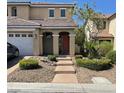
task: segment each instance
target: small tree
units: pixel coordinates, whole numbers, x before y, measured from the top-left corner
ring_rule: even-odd
[[[85,34],[82,27],[79,28],[78,27],[75,31],[76,35],[76,43],[80,48],[80,52],[82,52],[84,47],[83,44],[84,46],[85,38]]]
[[[96,25],[96,27],[102,27],[103,25],[103,18],[102,20],[101,16],[104,17],[104,15],[100,14],[102,13],[96,12],[92,7],[91,9],[92,5],[90,8],[89,4],[85,3],[87,4],[84,4],[83,8],[79,8],[76,4],[75,7],[72,9],[73,13],[72,11],[73,15],[79,16],[78,17],[81,21],[82,19],[83,24],[82,28],[83,26],[82,30],[83,29],[82,31],[86,31],[85,30],[89,31],[90,37],[89,36],[90,40],[94,40],[95,36],[102,30],[100,30],[97,28],[98,31],[95,31],[92,35],[93,29],[91,29],[92,27],[92,25],[87,23],[90,21],[94,22],[92,23]],[[85,36],[87,39],[86,35]]]
[[[96,12],[96,11],[89,6],[89,4],[84,4],[83,8],[79,8],[76,4],[75,7],[73,9],[73,13],[72,11],[73,15],[79,16],[78,17],[81,21],[82,19],[83,25],[81,29],[81,31],[79,28],[79,32],[76,33],[78,33],[77,36],[78,37],[79,37],[77,40],[80,44],[77,45],[79,45],[84,44],[85,41],[87,44],[88,40],[87,42],[87,36],[85,31],[85,34],[84,31],[87,30],[88,31],[90,35],[89,34],[90,45],[88,45],[88,48],[87,45],[86,43],[85,46],[87,47],[89,51],[90,52],[94,52],[91,50],[95,50],[93,49],[92,49],[95,42],[96,42],[97,38],[96,39],[97,34],[101,31],[99,29],[95,32],[93,34],[93,29],[91,29],[92,27],[92,25],[87,23],[90,21],[94,22],[92,23],[96,25],[96,27],[101,27],[103,24],[103,19],[99,18],[101,17],[101,13]],[[82,32],[84,33],[82,36],[85,36],[83,37],[85,38],[82,37],[83,38],[79,38],[81,37]],[[78,40],[78,39],[82,39],[84,40]],[[88,53],[91,54],[92,54],[92,53]],[[84,45],[82,45],[83,47]]]

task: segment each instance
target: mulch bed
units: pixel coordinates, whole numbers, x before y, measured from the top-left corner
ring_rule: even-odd
[[[40,60],[39,64],[41,67],[37,69],[29,70],[20,70],[19,68],[15,70],[15,71],[8,75],[7,80],[9,82],[36,82],[45,83],[49,83],[53,80],[55,73],[54,74],[55,66],[50,66],[47,64],[41,61]]]
[[[100,71],[96,71],[92,70],[82,67],[76,67],[76,70],[77,74],[76,72],[77,78],[79,83],[94,83],[91,81],[92,77],[104,77],[111,81],[111,82],[115,84],[116,82],[116,67],[114,64],[113,67],[111,69]]]

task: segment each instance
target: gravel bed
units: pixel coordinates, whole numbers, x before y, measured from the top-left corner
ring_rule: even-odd
[[[114,64],[113,67],[111,69],[100,71],[96,71],[92,70],[82,67],[76,67],[76,70],[77,74],[76,72],[77,78],[79,83],[94,83],[91,81],[92,77],[104,77],[108,79],[109,80],[114,84],[116,83],[116,67]]]
[[[55,66],[50,66],[47,64],[41,61],[40,60],[40,58],[38,58],[39,60],[40,61],[39,64],[41,67],[37,69],[29,70],[20,70],[19,68],[15,70],[15,71],[8,75],[7,80],[9,82],[38,82],[45,83],[49,83],[53,80],[55,73],[54,74]]]

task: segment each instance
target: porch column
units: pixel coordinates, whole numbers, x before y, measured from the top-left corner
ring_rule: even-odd
[[[43,35],[41,33],[40,38],[40,55],[43,55]]]
[[[40,55],[39,42],[40,38],[39,40],[39,29],[36,29],[33,33],[34,38],[33,39],[33,55],[36,56]]]
[[[69,51],[70,49],[70,54],[71,56],[75,55],[75,34],[71,34],[69,35],[70,39],[70,44],[69,47],[70,45]]]
[[[55,55],[59,55],[59,35],[57,34],[53,34],[53,54]]]

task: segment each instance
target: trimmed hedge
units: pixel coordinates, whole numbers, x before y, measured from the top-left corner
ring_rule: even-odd
[[[78,59],[77,58],[76,63],[78,66],[88,68],[94,70],[104,70],[108,69],[112,66],[110,60],[108,59]]]
[[[112,64],[116,64],[116,51],[112,51],[108,52],[108,54],[106,56],[106,58],[110,59]]]
[[[19,67],[22,69],[35,69],[39,67],[38,62],[37,60],[31,59],[24,59],[20,61],[19,62]]]
[[[48,55],[48,59],[51,61],[57,61],[56,56],[54,55]]]

